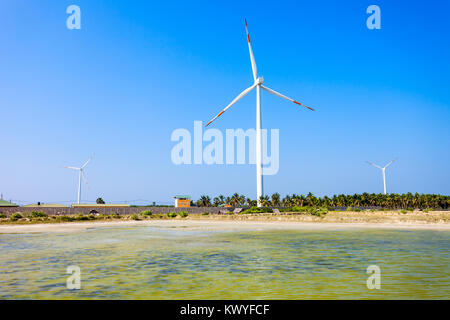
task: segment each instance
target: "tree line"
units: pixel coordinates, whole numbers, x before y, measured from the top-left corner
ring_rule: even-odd
[[[262,206],[267,207],[301,207],[305,206],[316,207],[371,207],[393,209],[405,209],[409,208],[422,209],[432,208],[437,209],[448,209],[450,205],[450,196],[435,194],[420,194],[416,193],[396,194],[373,194],[366,193],[350,195],[335,195],[331,197],[326,196],[322,197],[316,197],[311,192],[306,195],[296,195],[298,194],[287,195],[282,199],[279,193],[275,193],[270,196],[262,196],[260,200]],[[222,195],[217,196],[212,199],[208,195],[203,195],[193,204],[202,207],[216,207],[225,205],[229,205],[233,207],[252,207],[257,205],[257,201],[246,197],[246,196],[236,193],[231,196],[226,197]]]

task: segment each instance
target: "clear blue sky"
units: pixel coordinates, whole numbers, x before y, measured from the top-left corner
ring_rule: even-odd
[[[252,165],[178,166],[171,163],[170,152],[175,143],[170,141],[171,132],[178,127],[192,130],[194,120],[207,121],[231,101],[235,95],[253,83],[244,26],[244,16],[248,21],[256,63],[268,86],[301,101],[317,110],[312,112],[263,93],[262,98],[263,128],[280,128],[280,169],[277,175],[265,177],[265,192],[329,195],[343,193],[382,192],[381,172],[366,164],[365,159],[383,165],[396,157],[400,159],[387,170],[388,192],[450,193],[450,129],[450,62],[449,19],[450,5],[448,1],[251,1],[186,1],[182,2],[61,0],[41,1],[3,0],[0,4],[0,191],[5,198],[27,202],[72,201],[76,199],[77,173],[61,167],[65,165],[81,165],[94,151],[96,156],[85,170],[91,187],[83,190],[83,200],[94,201],[99,195],[107,201],[144,200],[171,203],[174,194],[188,194],[192,196],[242,193],[254,198],[256,192],[255,169]],[[226,128],[255,128],[255,95],[253,91],[213,124],[224,132]],[[67,30],[65,9],[71,4],[80,5],[82,14],[82,30]],[[368,30],[366,8],[373,3],[381,7],[381,30]]]

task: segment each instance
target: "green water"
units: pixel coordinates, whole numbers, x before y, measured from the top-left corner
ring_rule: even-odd
[[[450,233],[443,231],[403,231],[381,230],[219,232],[205,231],[193,231],[186,228],[159,228],[145,226],[97,229],[74,233],[46,234],[0,234],[0,299],[72,299],[76,298],[113,299],[332,299],[450,299]],[[81,269],[81,290],[66,289],[66,268],[70,265],[78,265]],[[378,265],[381,270],[381,289],[369,290],[365,284],[369,275],[365,272],[369,265]]]

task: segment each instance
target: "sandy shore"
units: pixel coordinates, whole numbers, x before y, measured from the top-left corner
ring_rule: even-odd
[[[200,230],[223,231],[252,231],[275,230],[334,230],[357,229],[400,229],[423,230],[431,230],[450,231],[450,224],[446,223],[397,222],[323,222],[315,222],[284,220],[277,221],[245,220],[235,220],[215,218],[196,218],[192,219],[155,220],[157,219],[136,221],[132,220],[118,221],[95,221],[83,222],[12,225],[0,225],[0,233],[44,233],[77,232],[100,228],[109,228],[143,226],[166,228],[179,228],[184,231]]]

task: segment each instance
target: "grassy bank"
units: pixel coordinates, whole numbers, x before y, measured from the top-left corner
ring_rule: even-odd
[[[325,208],[317,207],[295,207],[287,209],[283,209],[275,214],[271,208],[251,208],[240,213],[235,214],[231,213],[227,214],[209,214],[207,211],[202,214],[196,214],[190,215],[186,212],[170,212],[166,214],[153,214],[149,211],[143,211],[138,214],[121,215],[115,214],[91,214],[61,215],[49,216],[42,212],[33,211],[33,212],[16,213],[9,216],[0,216],[0,224],[4,225],[13,224],[34,224],[59,223],[105,221],[129,221],[189,219],[190,220],[232,220],[243,221],[247,220],[254,221],[286,221],[309,222],[356,223],[389,223],[393,224],[402,223],[416,223],[425,224],[429,223],[440,224],[445,224],[450,223],[450,211],[444,211],[394,210],[365,210],[353,209],[342,211],[331,211]]]
[[[146,210],[141,212],[138,214],[134,214],[120,215],[115,213],[111,214],[87,214],[65,215],[48,215],[43,212],[38,211],[26,212],[19,212],[11,214],[9,217],[4,214],[0,214],[0,224],[31,224],[54,223],[67,223],[72,222],[95,221],[120,221],[133,220],[137,221],[141,220],[160,219],[169,219],[180,218],[182,219],[188,217],[188,213],[184,211],[176,213],[174,212],[170,212],[166,214],[154,214],[150,211]]]

